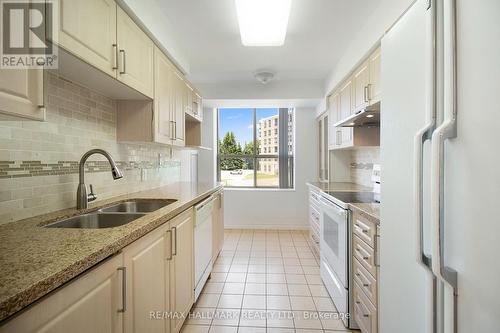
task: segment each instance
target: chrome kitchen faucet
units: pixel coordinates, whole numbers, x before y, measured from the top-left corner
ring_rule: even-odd
[[[115,163],[113,159],[107,151],[100,149],[92,149],[84,154],[80,160],[79,169],[79,183],[77,193],[77,209],[84,209],[88,208],[88,203],[97,199],[97,197],[93,191],[92,185],[90,185],[90,192],[91,193],[87,194],[87,188],[85,184],[85,171],[84,169],[86,161],[91,155],[96,154],[100,154],[107,158],[111,166],[111,170],[114,181],[123,177],[122,172],[118,168]]]

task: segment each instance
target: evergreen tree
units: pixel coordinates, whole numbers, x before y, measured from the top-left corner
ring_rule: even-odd
[[[225,135],[222,141],[223,142],[219,142],[219,152],[221,155],[232,154],[242,154],[242,149],[240,144],[236,142],[235,134],[232,131],[228,131]],[[244,165],[244,161],[241,159],[221,159],[221,170],[231,170],[242,169]]]

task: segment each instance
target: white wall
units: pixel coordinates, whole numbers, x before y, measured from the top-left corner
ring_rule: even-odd
[[[295,190],[233,189],[225,189],[224,219],[226,228],[298,228],[303,229],[308,227],[308,203],[306,182],[317,180],[317,143],[315,113],[315,108],[297,108],[295,116]]]
[[[325,81],[324,90],[324,95],[329,94],[356,66],[377,44],[385,33],[415,0],[381,0],[379,5],[369,17],[365,17],[360,22],[363,26],[358,33],[354,36],[338,62],[336,63],[334,68]],[[325,100],[323,99],[316,109],[318,115],[323,112],[326,108]]]

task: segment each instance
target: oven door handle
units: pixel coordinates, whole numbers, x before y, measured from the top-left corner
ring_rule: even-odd
[[[324,209],[331,211],[334,211],[336,215],[343,217],[346,215],[346,210],[342,208],[339,207],[333,203],[322,197],[320,197],[320,202]]]

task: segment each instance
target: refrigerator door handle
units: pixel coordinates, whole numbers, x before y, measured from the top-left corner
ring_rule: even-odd
[[[450,92],[445,94],[443,118],[445,118],[442,124],[436,129],[432,135],[431,146],[431,182],[430,186],[431,198],[431,205],[430,210],[432,234],[432,269],[435,276],[453,291],[453,297],[452,314],[448,315],[444,315],[445,324],[448,329],[452,327],[454,332],[457,332],[457,303],[456,298],[458,293],[457,272],[453,269],[446,266],[444,260],[444,200],[444,145],[445,141],[452,138],[456,138],[457,134],[457,75],[456,60],[457,56],[456,52],[456,0],[445,0],[445,14],[451,25],[449,29],[449,35],[444,38],[445,43],[444,48],[450,48],[444,53],[447,57],[444,62],[449,69],[446,73],[444,89]]]
[[[428,38],[430,42],[428,53],[428,70],[426,80],[427,93],[426,94],[426,124],[414,135],[414,197],[416,210],[415,215],[416,231],[416,258],[418,263],[424,268],[430,283],[428,299],[432,299],[432,305],[428,309],[428,316],[431,320],[427,327],[427,332],[437,333],[437,319],[436,315],[437,301],[436,278],[433,273],[431,256],[425,254],[424,249],[424,230],[423,203],[424,199],[423,192],[424,173],[423,158],[424,152],[423,148],[424,144],[427,140],[431,140],[432,134],[436,127],[436,87],[437,83],[436,72],[436,6],[429,3],[428,9]]]

